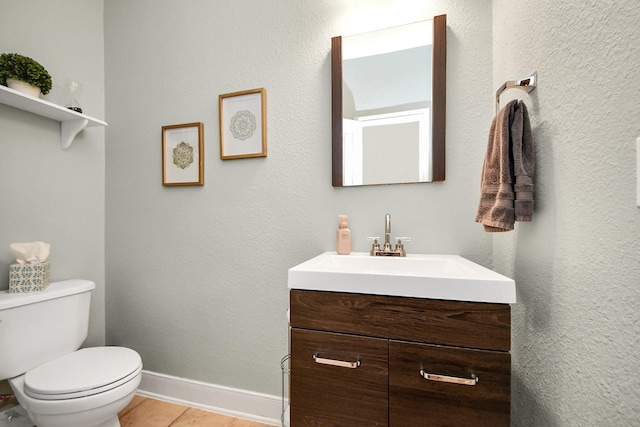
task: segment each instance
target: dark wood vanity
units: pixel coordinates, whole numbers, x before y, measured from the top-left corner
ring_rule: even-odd
[[[509,304],[466,302],[403,297],[290,289],[291,354],[290,402],[292,427],[341,427],[482,426],[509,426],[511,369],[510,342],[511,318]]]

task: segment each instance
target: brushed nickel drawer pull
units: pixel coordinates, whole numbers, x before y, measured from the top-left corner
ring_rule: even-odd
[[[421,369],[420,374],[423,378],[430,381],[434,381],[450,383],[470,386],[474,386],[479,382],[479,378],[473,374],[472,374],[470,379],[441,375],[428,373]]]
[[[360,366],[360,359],[354,362],[350,362],[330,359],[322,358],[318,357],[317,355],[313,355],[313,358],[316,363],[333,366],[349,368],[354,369]]]

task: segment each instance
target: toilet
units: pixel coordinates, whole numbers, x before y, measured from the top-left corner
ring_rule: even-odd
[[[45,291],[29,293],[12,293],[0,290],[0,380],[7,379],[20,405],[37,427],[119,427],[118,412],[127,406],[135,394],[141,379],[142,362],[138,353],[128,348],[111,346],[80,348],[88,334],[90,295],[96,284],[87,280],[67,280],[51,283]]]

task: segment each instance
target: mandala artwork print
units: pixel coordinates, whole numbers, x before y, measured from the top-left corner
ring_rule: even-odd
[[[178,144],[173,150],[173,163],[182,170],[188,167],[193,163],[194,159],[193,151],[193,147],[183,141]]]
[[[254,133],[257,126],[256,122],[256,118],[250,111],[246,110],[242,110],[237,112],[231,119],[230,129],[232,133],[235,138],[243,141],[251,137]]]

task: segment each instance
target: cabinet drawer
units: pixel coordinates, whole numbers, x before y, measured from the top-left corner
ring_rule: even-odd
[[[342,334],[304,330],[291,328],[292,351],[291,362],[291,426],[296,427],[357,427],[388,426],[388,340],[353,336]],[[330,365],[334,361],[360,363],[356,368]]]
[[[467,349],[453,347],[390,341],[389,346],[389,422],[391,427],[418,426],[488,426],[492,427],[509,426],[510,418],[510,354],[505,352]],[[479,381],[474,385],[460,384],[457,380],[472,379],[474,375]],[[439,376],[428,380],[422,377],[421,371]]]
[[[385,338],[491,350],[509,351],[510,347],[511,317],[509,304],[499,304],[435,300],[415,298],[360,294],[299,290],[290,290],[291,325],[295,327]]]

